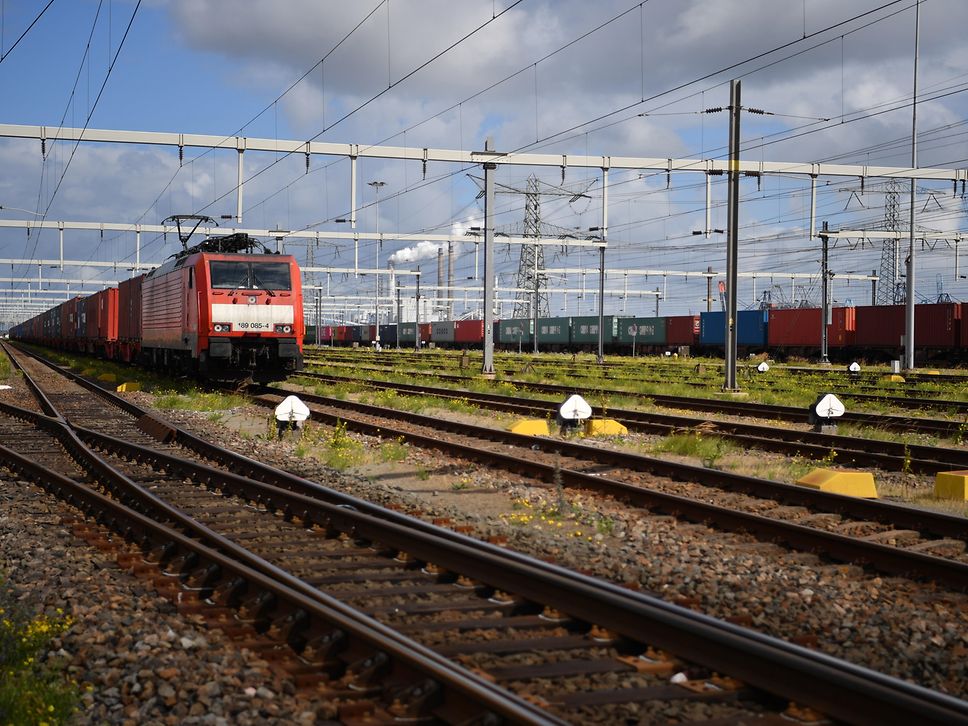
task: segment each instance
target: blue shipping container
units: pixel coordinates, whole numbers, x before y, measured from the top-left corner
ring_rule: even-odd
[[[380,325],[380,339],[381,345],[388,345],[395,344],[397,339],[397,324]]]
[[[765,348],[767,344],[768,322],[769,312],[765,310],[738,311],[737,343],[738,347],[755,348]],[[725,313],[721,311],[700,313],[700,341],[702,346],[725,346]]]

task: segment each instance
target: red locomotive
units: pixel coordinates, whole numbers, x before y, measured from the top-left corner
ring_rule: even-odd
[[[252,378],[258,380],[279,378],[303,368],[304,325],[301,277],[295,258],[288,255],[250,253],[259,242],[243,234],[211,238],[183,251],[157,269],[81,300],[74,299],[14,327],[10,337],[62,349],[87,351],[111,359],[134,362],[178,373],[194,373],[213,378]]]

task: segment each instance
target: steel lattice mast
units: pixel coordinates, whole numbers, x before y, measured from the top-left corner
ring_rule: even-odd
[[[519,265],[515,285],[520,290],[517,294],[513,311],[513,318],[538,317],[547,317],[551,314],[547,290],[547,276],[545,272],[544,251],[540,245],[525,245],[521,246]],[[541,237],[540,200],[537,177],[531,174],[527,181],[524,228],[524,237]]]
[[[887,305],[898,304],[904,301],[904,283],[900,280],[898,260],[899,238],[891,238],[883,240],[879,274],[879,279],[875,301],[876,305]],[[887,183],[885,202],[884,231],[901,232],[900,207],[901,183],[895,179],[889,179]]]

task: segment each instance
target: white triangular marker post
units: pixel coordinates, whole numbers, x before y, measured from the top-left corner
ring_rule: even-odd
[[[559,417],[564,420],[569,421],[580,421],[589,418],[592,414],[591,406],[580,396],[576,394],[568,398],[559,408]]]
[[[824,419],[836,418],[842,416],[846,410],[844,404],[833,394],[827,394],[818,401],[815,405],[815,411],[818,417]]]
[[[297,397],[291,394],[279,404],[275,410],[275,416],[278,421],[287,423],[292,422],[302,422],[306,420],[310,417],[310,409]]]

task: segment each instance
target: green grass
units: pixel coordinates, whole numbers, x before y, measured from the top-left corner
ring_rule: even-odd
[[[60,724],[68,722],[76,708],[80,694],[77,684],[67,679],[58,664],[42,659],[51,640],[67,631],[72,626],[72,619],[59,612],[53,617],[29,613],[6,583],[0,582],[0,724]]]
[[[419,358],[396,355],[395,351],[383,352],[380,359],[392,361],[396,366],[370,370],[364,367],[373,362],[373,357],[355,355],[346,351],[332,355],[323,368],[336,375],[375,378],[390,382],[413,382],[415,372],[431,371],[464,376],[462,383],[446,384],[476,390],[514,395],[522,390],[526,396],[538,398],[540,394],[528,390],[524,384],[538,382],[576,386],[591,403],[616,407],[649,405],[639,397],[660,394],[699,398],[712,398],[720,395],[723,381],[723,363],[722,359],[702,358],[678,359],[654,356],[640,356],[634,359],[609,356],[607,368],[597,365],[595,354],[542,353],[537,358],[531,353],[495,353],[495,368],[499,372],[495,380],[481,380],[476,374],[480,361],[480,352],[471,351],[468,369],[460,369],[460,351],[422,351]],[[820,392],[836,388],[846,395],[859,385],[846,378],[831,377],[822,373],[831,369],[818,367],[816,375],[793,373],[771,362],[771,369],[763,374],[755,371],[760,358],[737,362],[738,385],[749,402],[807,408]],[[886,381],[887,369],[876,368],[879,375],[862,383],[877,386],[882,393],[909,397],[938,393],[945,399],[968,400],[968,387],[930,381],[907,385]],[[884,402],[849,401],[850,410],[891,411],[895,409]],[[951,413],[930,411],[926,415],[942,417]],[[579,366],[581,377],[576,376],[573,364]],[[875,371],[871,366],[865,366],[865,371]],[[605,393],[605,389],[622,392]]]
[[[380,455],[382,460],[388,463],[392,462],[397,463],[404,461],[407,457],[409,452],[409,447],[404,441],[402,437],[394,440],[385,442],[380,446]]]
[[[184,392],[171,391],[159,393],[155,400],[155,406],[160,409],[173,410],[222,411],[243,406],[247,400],[240,395],[211,392],[203,392],[192,388]]]
[[[719,459],[726,455],[738,451],[738,446],[724,439],[709,436],[704,437],[699,433],[695,434],[675,434],[666,437],[657,444],[653,450],[658,453],[670,453],[682,456],[697,458],[702,461],[705,466],[714,467]]]
[[[365,393],[360,397],[364,402],[376,405],[414,413],[421,413],[431,409],[473,414],[479,413],[479,409],[468,402],[466,398],[451,398],[423,395],[416,395],[402,394],[390,389],[382,389]]]

